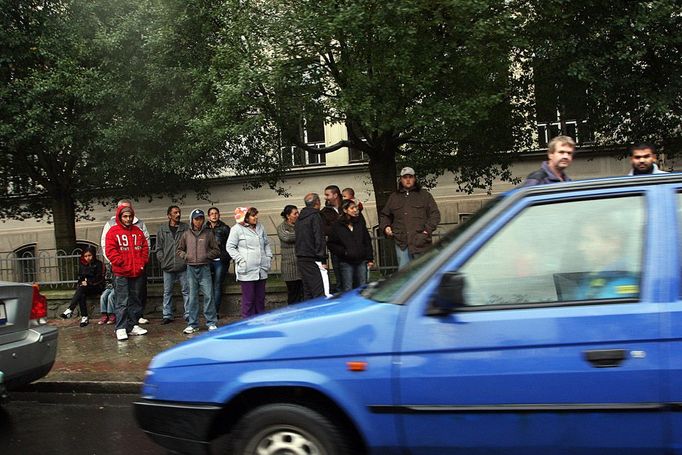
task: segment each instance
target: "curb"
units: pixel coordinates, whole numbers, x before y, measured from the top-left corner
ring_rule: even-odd
[[[16,390],[16,392],[31,392],[54,393],[93,394],[129,394],[140,395],[142,387],[142,382],[101,381],[39,381],[27,385]]]

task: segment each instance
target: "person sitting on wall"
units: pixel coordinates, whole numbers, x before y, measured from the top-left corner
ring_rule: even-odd
[[[80,327],[86,327],[89,322],[86,298],[90,296],[98,295],[102,293],[104,284],[104,265],[96,256],[96,248],[92,246],[87,246],[81,254],[79,262],[79,267],[77,287],[69,306],[60,316],[64,319],[72,318],[74,308],[78,305],[81,317]]]

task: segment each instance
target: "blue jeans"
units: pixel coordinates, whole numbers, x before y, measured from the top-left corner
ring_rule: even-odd
[[[229,260],[225,261],[219,260],[217,261],[212,261],[210,264],[213,282],[213,301],[215,306],[216,314],[218,317],[222,299],[222,291],[229,266]]]
[[[142,306],[138,292],[141,287],[140,282],[146,280],[145,275],[134,278],[119,276],[114,277],[115,306],[116,324],[115,329],[126,329],[129,333],[135,324],[137,325]]]
[[[400,249],[400,248],[396,242],[395,247],[396,255],[398,262],[398,268],[399,270],[405,267],[409,262],[415,258],[415,256],[409,253],[409,249],[407,248],[404,250]]]
[[[100,297],[100,306],[102,314],[111,314],[115,313],[115,294],[113,288],[108,288],[103,291]]]
[[[180,283],[183,300],[183,305],[185,320],[188,316],[188,312],[189,290],[186,270],[175,272],[169,272],[163,271],[163,281],[164,285],[163,290],[163,319],[173,319],[173,307],[172,302],[173,290],[173,286],[176,281]]]
[[[212,294],[213,288],[209,264],[204,265],[194,266],[187,265],[187,279],[189,286],[188,319],[188,325],[197,328],[199,316],[199,293],[200,289],[204,297],[203,311],[207,326],[215,325],[217,321],[216,316],[215,307],[212,300]]]
[[[367,283],[367,265],[366,260],[359,264],[352,264],[340,261],[339,264],[339,269],[341,277],[341,281],[339,287],[339,292],[344,292],[361,286]]]

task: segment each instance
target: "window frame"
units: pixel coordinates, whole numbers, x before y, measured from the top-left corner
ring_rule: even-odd
[[[599,200],[642,196],[643,200],[643,217],[644,223],[641,235],[642,240],[640,260],[640,271],[638,279],[639,292],[637,298],[620,298],[577,300],[570,300],[551,302],[517,303],[488,305],[473,305],[459,306],[456,312],[466,312],[493,311],[527,309],[569,307],[599,305],[638,303],[642,302],[643,285],[646,281],[648,258],[648,252],[647,245],[649,241],[651,212],[648,200],[651,196],[650,192],[643,188],[614,188],[597,193],[591,192],[584,194],[566,194],[559,197],[555,195],[531,196],[521,200],[507,211],[501,219],[494,220],[476,233],[476,240],[458,250],[448,262],[439,271],[438,278],[443,271],[458,271],[470,260],[490,241],[512,221],[527,209],[536,206],[600,199]],[[452,264],[457,264],[453,269]]]

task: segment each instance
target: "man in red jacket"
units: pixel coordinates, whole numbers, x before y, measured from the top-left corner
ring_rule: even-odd
[[[149,248],[148,243],[142,230],[133,224],[134,214],[132,207],[126,206],[120,206],[116,213],[116,224],[106,233],[106,256],[111,263],[114,277],[114,283],[116,322],[116,336],[119,341],[127,340],[128,335],[144,335],[148,331],[138,326],[136,317],[141,309],[140,297],[137,291],[140,287],[138,281],[144,279],[144,268],[150,258],[148,254]]]

